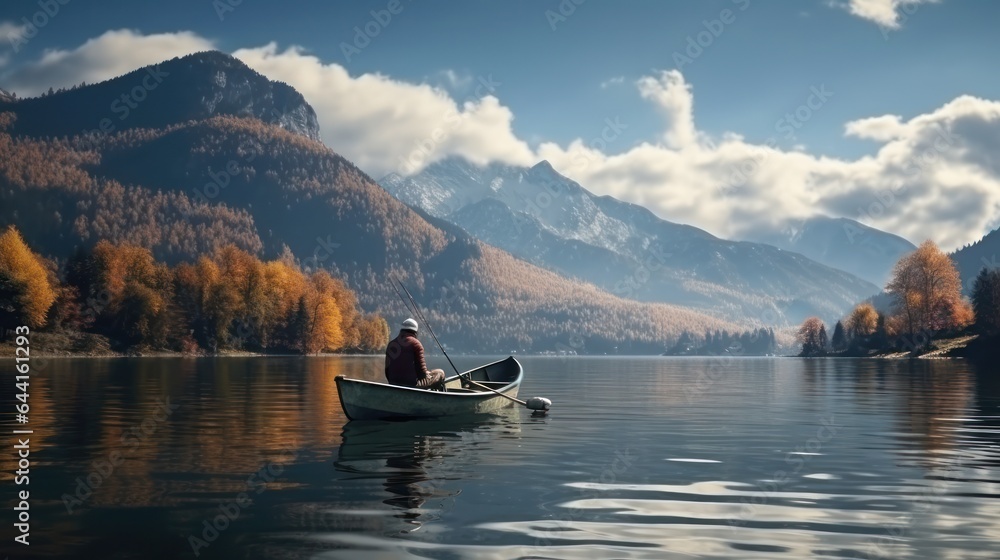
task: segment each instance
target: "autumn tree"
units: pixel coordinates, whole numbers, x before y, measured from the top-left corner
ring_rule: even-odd
[[[960,278],[953,261],[932,242],[927,240],[915,251],[904,256],[895,265],[891,279],[886,288],[893,296],[897,322],[903,334],[929,333],[964,326],[973,318],[971,308],[962,296]]]
[[[47,314],[57,295],[51,277],[43,259],[29,248],[16,228],[9,226],[0,237],[0,334],[6,330],[23,324],[33,328],[45,325]]]
[[[107,306],[102,312],[104,327],[127,343],[162,347],[168,344],[178,328],[173,299],[173,280],[171,271],[167,266],[156,261],[148,248],[128,244],[118,245],[102,240],[94,248],[92,258],[98,291],[106,296]]]
[[[344,346],[344,337],[341,312],[335,294],[338,289],[337,284],[331,276],[323,269],[311,275],[305,299],[307,318],[302,335],[301,343],[304,353],[313,353],[337,350]]]
[[[358,330],[358,349],[363,352],[370,353],[379,353],[385,350],[389,340],[390,330],[388,325],[385,319],[379,316],[371,315],[361,316],[357,319]]]
[[[277,345],[292,348],[295,342],[287,336],[289,325],[297,309],[297,303],[306,290],[306,278],[298,268],[286,260],[277,260],[264,263],[264,280],[263,297],[269,302],[258,324],[258,338],[262,347],[267,348]]]
[[[801,356],[815,356],[823,353],[827,345],[825,327],[821,319],[817,317],[808,317],[800,327],[796,337],[798,342],[802,345],[802,349]]]
[[[972,291],[972,304],[974,309],[976,330],[984,334],[994,334],[1000,331],[1000,269],[991,269],[983,268],[977,276]]]
[[[847,327],[853,337],[869,337],[874,333],[877,326],[878,318],[878,312],[871,303],[865,302],[856,306],[849,316],[847,322]]]
[[[230,341],[230,329],[240,309],[239,297],[232,285],[225,278],[216,262],[204,255],[193,265],[179,265],[176,275],[181,309],[189,316],[187,320],[199,344],[214,351],[221,347],[227,347]]]

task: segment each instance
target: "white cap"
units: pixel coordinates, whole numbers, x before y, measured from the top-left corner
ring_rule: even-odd
[[[416,332],[418,331],[418,325],[416,321],[411,318],[407,318],[402,324],[402,329],[409,330]]]

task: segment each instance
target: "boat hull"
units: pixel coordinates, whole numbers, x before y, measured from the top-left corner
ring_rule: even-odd
[[[339,396],[343,410],[349,419],[356,420],[399,418],[425,418],[493,413],[516,404],[509,399],[488,391],[482,392],[462,391],[463,382],[457,375],[447,380],[448,391],[444,392],[398,386],[337,376],[336,381]],[[510,397],[517,397],[523,374],[521,366],[512,356],[504,360],[482,366],[464,373],[476,381],[490,383],[499,392]]]

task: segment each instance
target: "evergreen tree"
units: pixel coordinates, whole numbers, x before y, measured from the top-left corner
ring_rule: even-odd
[[[886,316],[882,313],[878,313],[876,327],[875,331],[872,337],[872,346],[876,349],[882,350],[887,348],[889,344],[889,339],[888,330],[886,324]]]
[[[827,333],[825,327],[826,326],[821,324],[819,334],[819,350],[821,353],[825,353],[829,347],[829,341]]]
[[[977,331],[983,334],[993,334],[1000,331],[1000,270],[983,268],[977,276],[972,293],[972,303],[975,315],[975,326]]]
[[[290,327],[292,337],[289,342],[292,347],[304,353],[307,351],[307,343],[310,333],[310,320],[308,310],[308,306],[305,295],[300,297],[294,317],[291,322]]]
[[[831,342],[833,351],[844,351],[847,347],[847,339],[842,322],[838,320],[835,327]]]

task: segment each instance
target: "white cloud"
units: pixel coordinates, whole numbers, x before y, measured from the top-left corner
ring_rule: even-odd
[[[895,114],[854,121],[845,126],[848,134],[882,142],[877,154],[852,160],[823,157],[746,142],[741,136],[730,133],[715,143],[695,127],[691,111],[690,88],[679,74],[665,73],[638,81],[640,93],[671,118],[663,143],[645,143],[613,156],[587,147],[578,139],[565,147],[552,143],[541,144],[537,153],[556,168],[598,194],[607,194],[645,206],[666,219],[698,226],[724,237],[744,238],[760,231],[783,226],[786,222],[823,214],[853,218],[919,242],[930,237],[949,250],[980,238],[1000,215],[1000,165],[992,155],[1000,151],[1000,103],[963,95],[936,110],[904,121]]]
[[[273,43],[263,47],[237,50],[233,55],[271,79],[283,81],[296,88],[317,111],[324,142],[376,177],[392,171],[408,173],[418,171],[428,164],[455,154],[481,164],[496,160],[527,165],[534,163],[534,156],[526,143],[515,136],[512,130],[513,112],[501,104],[497,96],[504,86],[490,75],[474,77],[469,97],[464,100],[454,100],[447,91],[425,84],[412,84],[377,74],[351,76],[345,68],[335,63],[326,64],[298,48],[289,48],[280,52]]]
[[[19,40],[26,28],[23,24],[17,24],[12,21],[0,21],[0,68],[5,67],[9,62],[15,49],[15,45],[19,45]]]
[[[473,83],[474,77],[468,74],[460,73],[449,68],[438,73],[447,85],[452,89],[465,89]]]
[[[845,126],[845,135],[885,142],[902,137],[906,131],[906,126],[902,123],[900,115],[885,115],[883,116],[866,118],[848,122]]]
[[[695,143],[697,136],[693,119],[693,97],[690,87],[685,81],[683,75],[677,70],[662,71],[657,77],[646,76],[639,79],[636,84],[642,97],[653,101],[656,107],[668,118],[669,124],[664,136],[668,145],[675,148],[681,148],[689,146]]]
[[[351,75],[342,65],[324,62],[296,47],[280,50],[273,44],[238,50],[233,54],[264,75],[293,85],[317,111],[325,143],[376,177],[390,171],[415,172],[434,160],[458,155],[477,163],[499,161],[526,166],[547,158],[555,168],[594,192],[645,205],[665,219],[699,226],[724,237],[736,238],[818,214],[850,217],[919,242],[930,237],[949,250],[979,238],[1000,214],[1000,102],[966,96],[959,97],[930,112],[907,119],[896,114],[857,119],[844,125],[845,135],[879,142],[877,153],[856,159],[838,159],[748,142],[736,132],[713,138],[698,129],[693,116],[694,92],[681,73],[673,70],[642,77],[634,83],[639,94],[667,119],[662,137],[611,154],[592,148],[581,138],[564,145],[545,141],[534,151],[512,131],[513,112],[500,101],[505,85],[492,76],[474,76],[466,100],[431,84],[406,82],[379,74]],[[130,31],[108,32],[73,50],[47,52],[39,60],[13,68],[3,76],[20,94],[108,78],[163,59],[211,47],[211,41],[189,33],[144,36]]]
[[[939,0],[849,0],[847,7],[851,14],[870,21],[889,29],[898,29],[900,25],[900,10],[914,10],[920,3],[935,3]]]
[[[214,48],[213,42],[190,32],[168,33],[145,35],[128,29],[108,31],[72,50],[46,50],[39,60],[17,67],[2,75],[3,83],[23,97],[38,95],[50,88],[68,87],[83,82],[93,83],[118,76],[140,67],[164,61],[171,58]]]
[[[5,20],[0,22],[0,48],[13,48],[13,43],[18,36],[22,35],[26,28],[25,24],[18,24],[11,21]]]
[[[625,79],[624,76],[617,76],[601,82],[600,87],[602,89],[606,89],[610,87],[619,85],[623,84]]]

